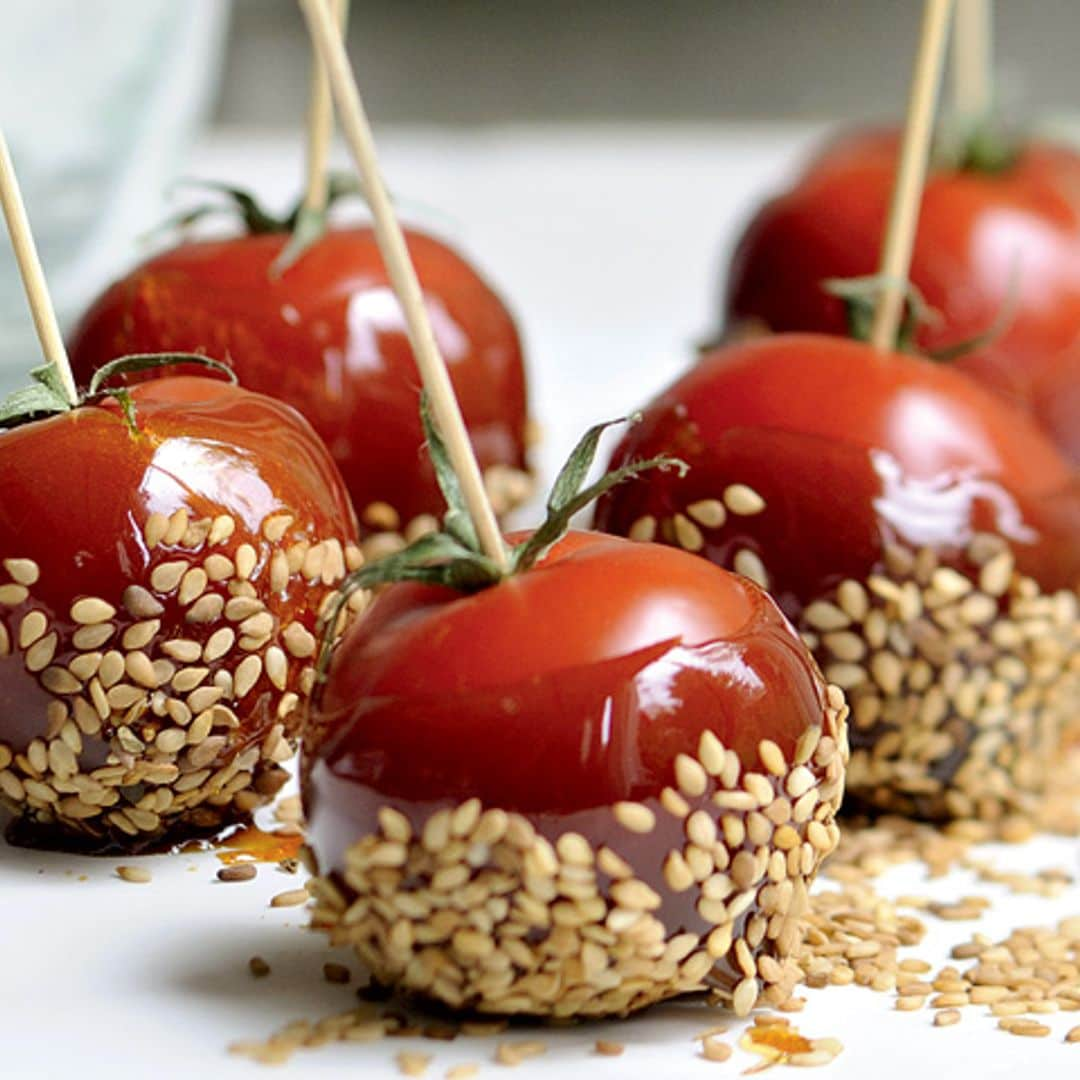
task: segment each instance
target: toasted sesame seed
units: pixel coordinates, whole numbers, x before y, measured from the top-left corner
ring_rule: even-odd
[[[205,592],[209,581],[207,573],[202,567],[197,566],[189,569],[185,572],[181,581],[177,598],[180,605],[186,607],[192,603]]]
[[[743,1017],[749,1015],[757,1001],[759,990],[756,978],[746,977],[737,984],[732,995],[732,1008],[736,1016]]]
[[[675,538],[679,546],[688,551],[693,552],[701,551],[704,546],[704,538],[700,529],[688,517],[681,513],[676,513],[673,518],[673,525]]]
[[[28,589],[24,586],[15,584],[0,585],[0,605],[9,606],[16,606],[25,602],[29,595]]]
[[[169,594],[176,590],[188,567],[188,562],[181,560],[174,560],[158,564],[151,572],[150,579],[151,585],[156,592],[163,594]]]
[[[768,589],[770,585],[770,579],[763,562],[757,553],[748,548],[743,548],[736,551],[733,561],[733,570],[742,576],[747,578],[764,589]]]
[[[264,657],[265,670],[272,684],[279,690],[284,690],[286,685],[288,670],[288,665],[284,651],[276,645],[271,645],[265,650]]]
[[[161,615],[164,611],[164,607],[148,590],[138,585],[130,585],[125,588],[123,596],[123,602],[126,609],[132,616],[138,619],[152,618]]]
[[[244,543],[239,545],[235,553],[236,577],[241,580],[248,580],[256,567],[257,561],[257,554],[252,544]]]
[[[179,662],[189,664],[198,661],[202,655],[202,648],[197,641],[182,639],[175,639],[161,644],[161,649],[166,655]]]
[[[238,700],[242,700],[250,691],[258,680],[262,673],[262,659],[256,655],[251,655],[244,658],[237,667],[234,674],[233,696]]]
[[[640,542],[650,542],[654,540],[657,528],[656,518],[651,515],[643,515],[634,521],[628,532],[629,539]]]
[[[650,808],[641,803],[624,801],[615,803],[613,807],[613,814],[620,825],[632,832],[644,834],[652,831],[655,826],[656,816]]]
[[[699,797],[705,793],[708,785],[708,776],[700,763],[695,759],[684,753],[680,753],[676,757],[674,765],[676,779],[678,787],[687,797]]]
[[[277,894],[270,900],[270,906],[274,908],[285,907],[299,906],[307,903],[311,896],[306,889],[301,888],[285,891]]]
[[[66,670],[59,667],[53,666],[44,668],[40,675],[41,684],[50,692],[63,695],[78,693],[82,688],[82,684]]]
[[[125,669],[128,676],[137,684],[146,688],[153,689],[157,687],[158,681],[153,665],[149,658],[144,652],[138,651],[128,652],[125,658]]]
[[[190,623],[199,624],[213,622],[220,618],[225,606],[225,600],[222,596],[215,593],[205,593],[191,605],[185,615],[185,620]]]
[[[228,514],[218,516],[213,519],[207,540],[210,545],[217,545],[229,539],[234,533],[236,526],[235,520]]]
[[[295,520],[291,513],[281,513],[266,517],[262,524],[262,533],[265,538],[272,543],[277,543],[282,540],[286,532]]]
[[[1080,1024],[1070,1029],[1065,1036],[1065,1042],[1070,1043],[1080,1043]]]
[[[220,627],[212,633],[205,643],[202,653],[203,663],[211,663],[225,656],[232,648],[236,639],[236,633],[229,627]]]
[[[19,647],[24,650],[28,648],[45,634],[48,627],[48,619],[42,611],[30,611],[21,620],[18,633]]]
[[[54,631],[34,643],[26,652],[24,659],[27,670],[33,673],[41,672],[52,663],[58,645],[58,634]],[[0,650],[1,654],[7,650]]]
[[[1030,1020],[1006,1018],[999,1020],[998,1027],[1014,1035],[1026,1037],[1045,1037],[1049,1035],[1051,1030],[1047,1025]]]
[[[762,765],[771,773],[777,776],[784,776],[788,770],[787,763],[782,752],[777,744],[770,739],[761,739],[758,745],[758,752]]]
[[[316,639],[300,622],[292,622],[282,632],[282,639],[288,652],[295,657],[303,659],[313,656],[317,647]]]
[[[546,1053],[547,1049],[546,1044],[537,1040],[526,1040],[517,1042],[506,1042],[500,1043],[496,1050],[495,1057],[496,1062],[502,1065],[515,1066],[530,1058],[540,1056]]]
[[[106,622],[112,619],[116,613],[116,609],[105,601],[95,597],[87,597],[79,600],[72,604],[70,611],[70,616],[74,622],[84,625],[94,625]]]
[[[143,867],[138,867],[126,865],[121,865],[116,868],[116,873],[119,878],[130,883],[148,883],[152,881],[152,876],[151,872]]]
[[[715,1062],[723,1062],[729,1060],[733,1053],[731,1045],[711,1036],[702,1040],[702,1056],[707,1060]]]
[[[949,1008],[935,1013],[933,1022],[934,1026],[942,1027],[947,1026],[952,1026],[960,1022],[961,1018],[961,1014],[957,1008]]]
[[[732,484],[726,488],[723,494],[723,500],[728,509],[734,514],[745,516],[751,516],[761,513],[766,507],[765,501],[755,490],[744,484]]]
[[[625,1049],[624,1044],[606,1039],[597,1039],[594,1044],[594,1049],[596,1053],[602,1056],[618,1056],[622,1055]]]

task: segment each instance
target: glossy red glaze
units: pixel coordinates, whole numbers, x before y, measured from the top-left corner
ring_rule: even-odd
[[[85,383],[99,365],[127,352],[200,351],[231,364],[245,387],[285,400],[305,415],[328,446],[359,512],[377,500],[391,504],[405,521],[421,513],[441,514],[443,505],[427,456],[420,453],[423,441],[418,412],[419,380],[401,312],[370,228],[331,231],[280,276],[271,269],[286,240],[282,235],[261,235],[183,244],[144,263],[108,289],[85,314],[71,341],[72,362],[78,379]],[[414,230],[406,236],[424,291],[437,342],[445,358],[482,467],[500,464],[525,468],[526,389],[520,342],[510,313],[472,267],[444,243]]]
[[[563,540],[542,563],[524,575],[465,598],[443,589],[404,583],[383,592],[335,653],[328,684],[313,707],[307,750],[309,839],[324,869],[337,867],[348,844],[375,829],[377,808],[392,804],[420,820],[433,806],[478,796],[484,805],[524,813],[550,836],[572,827],[599,844],[613,827],[610,806],[618,800],[655,800],[670,778],[676,754],[695,753],[702,731],[709,729],[755,768],[759,739],[773,739],[790,758],[797,738],[811,725],[822,725],[825,685],[797,636],[769,598],[754,585],[675,550],[581,532]],[[659,831],[644,846],[671,841]]]
[[[280,592],[268,585],[270,558],[279,545],[268,543],[260,531],[266,518],[286,511],[294,517],[284,541],[333,539],[344,544],[356,538],[356,522],[339,474],[311,427],[288,405],[217,380],[182,376],[155,380],[131,389],[138,431],[133,433],[114,399],[0,433],[0,581],[9,582],[5,560],[32,559],[38,572],[25,597],[0,605],[0,625],[7,648],[0,649],[0,743],[21,755],[32,741],[47,738],[46,708],[53,702],[90,701],[88,678],[76,693],[48,691],[38,673],[28,670],[28,653],[18,640],[24,616],[36,611],[59,640],[50,666],[60,669],[86,653],[116,650],[121,658],[133,649],[122,642],[126,630],[142,618],[125,610],[125,589],[136,584],[154,595],[160,625],[138,649],[151,660],[163,658],[162,646],[179,637],[203,645],[214,631],[239,620],[189,620],[191,600],[180,600],[175,588],[160,590],[151,584],[151,568],[168,560],[198,568],[212,551],[234,561],[240,544],[249,544],[257,561],[247,580],[274,617],[275,633],[294,620],[313,631],[326,585],[293,576]],[[220,703],[233,706],[241,723],[221,748],[220,765],[264,737],[276,720],[280,689],[296,690],[298,667],[279,688],[261,676],[241,703],[225,695]],[[92,596],[115,608],[110,636],[100,646],[76,646],[73,603]],[[82,733],[79,770],[86,772],[116,760],[115,713],[96,734]],[[151,514],[172,515],[184,510],[191,522],[206,521],[200,537],[148,543],[145,530]],[[152,742],[158,729],[172,722],[147,712],[130,726]],[[235,529],[223,540],[207,544],[210,519],[230,515]],[[232,651],[207,663],[206,685],[218,670],[232,671],[242,655]],[[228,597],[227,580],[205,582],[203,590]],[[289,716],[287,730],[295,735],[299,712]],[[182,698],[166,681],[162,690]]]
[[[1007,309],[1008,325],[994,341],[956,363],[1004,393],[1034,407],[1053,433],[1063,433],[1048,403],[1055,390],[1045,387],[1059,354],[1080,338],[1080,157],[1064,147],[1030,141],[1011,166],[999,172],[935,171],[928,178],[921,208],[910,276],[932,307],[942,314],[941,322],[921,327],[917,341],[922,350],[934,350],[976,337],[992,327]],[[824,150],[789,191],[764,205],[747,228],[734,255],[728,286],[728,321],[759,320],[775,331],[811,331],[847,335],[843,303],[822,291],[823,280],[876,273],[882,235],[895,172],[898,136],[889,130],[850,134]]]
[[[597,505],[597,527],[624,534],[645,514],[662,522],[702,499],[720,499],[728,484],[747,484],[763,497],[767,509],[752,516],[729,515],[724,528],[704,530],[702,552],[720,565],[732,566],[736,551],[748,549],[760,557],[770,577],[770,589],[791,618],[845,577],[864,581],[880,561],[883,544],[893,538],[937,549],[946,559],[959,552],[975,530],[999,532],[1012,541],[1020,565],[1046,589],[1070,587],[1080,579],[1080,479],[1028,417],[953,368],[905,355],[879,355],[864,344],[822,335],[784,334],[715,350],[646,409],[643,422],[630,430],[614,454],[612,465],[665,452],[681,457],[691,466],[687,477],[657,472],[617,488]]]

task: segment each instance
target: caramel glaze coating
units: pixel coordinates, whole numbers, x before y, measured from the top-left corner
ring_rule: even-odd
[[[785,962],[799,936],[798,912],[821,857],[835,841],[832,817],[842,795],[843,696],[827,688],[800,641],[771,601],[757,588],[674,551],[573,533],[535,570],[466,599],[427,586],[397,585],[380,596],[335,653],[328,683],[315,704],[305,756],[309,842],[322,872],[317,918],[340,943],[351,943],[379,977],[456,1007],[556,1015],[623,1013],[671,995],[713,984],[730,996],[745,979],[739,1008],[763,986],[784,998],[795,974]],[[412,894],[402,908],[428,911],[456,903],[436,895],[457,870],[470,907],[458,916],[416,917],[411,929],[396,928],[371,895]],[[638,931],[653,950],[651,963],[610,932],[631,918],[635,889],[645,899]],[[585,939],[612,953],[594,981],[569,961]],[[763,969],[740,970],[732,947],[756,917],[751,944],[736,947],[766,958]],[[462,973],[456,987],[426,968],[445,962]],[[611,975],[630,960],[640,984]],[[640,883],[620,899],[622,877]],[[491,980],[492,964],[513,973]]]
[[[183,376],[145,383],[131,390],[137,430],[132,432],[113,398],[0,434],[0,795],[14,816],[12,837],[21,843],[50,847],[131,851],[211,833],[245,816],[280,788],[300,727],[301,703],[311,689],[315,624],[321,604],[357,553],[355,518],[334,465],[307,423],[287,405],[215,380]]]

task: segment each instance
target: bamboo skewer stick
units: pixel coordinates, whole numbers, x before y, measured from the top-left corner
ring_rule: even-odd
[[[371,129],[340,33],[324,0],[299,0],[312,36],[326,67],[342,130],[360,174],[373,221],[376,238],[396,294],[405,314],[409,337],[424,387],[428,393],[435,421],[444,440],[483,551],[501,570],[508,567],[506,551],[444,360],[440,354],[423,300],[419,281],[381,175]]]
[[[307,145],[305,195],[302,208],[319,214],[326,208],[328,188],[327,168],[334,127],[333,103],[324,63],[318,50],[312,43],[311,85],[307,119]],[[343,35],[348,21],[349,0],[330,0],[333,6],[335,19]]]
[[[78,406],[79,398],[64,344],[30,227],[21,193],[4,134],[0,129],[0,202],[33,320],[45,359],[57,369],[65,396],[72,407]]]
[[[956,10],[952,48],[953,106],[958,116],[967,123],[976,123],[989,114],[993,105],[992,55],[993,51],[992,0],[956,0]]]
[[[902,312],[930,149],[935,109],[943,70],[947,34],[953,0],[926,0],[904,134],[886,227],[879,270],[883,285],[874,314],[869,342],[876,351],[885,352],[893,348]]]

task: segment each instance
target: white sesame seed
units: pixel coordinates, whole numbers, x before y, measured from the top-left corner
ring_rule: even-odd
[[[628,532],[629,539],[639,542],[650,542],[654,540],[656,533],[657,525],[655,517],[651,515],[643,515],[633,522]]]
[[[751,516],[761,513],[766,507],[765,501],[755,490],[744,484],[732,484],[726,488],[723,494],[723,500],[728,509],[734,514],[742,516]]]

